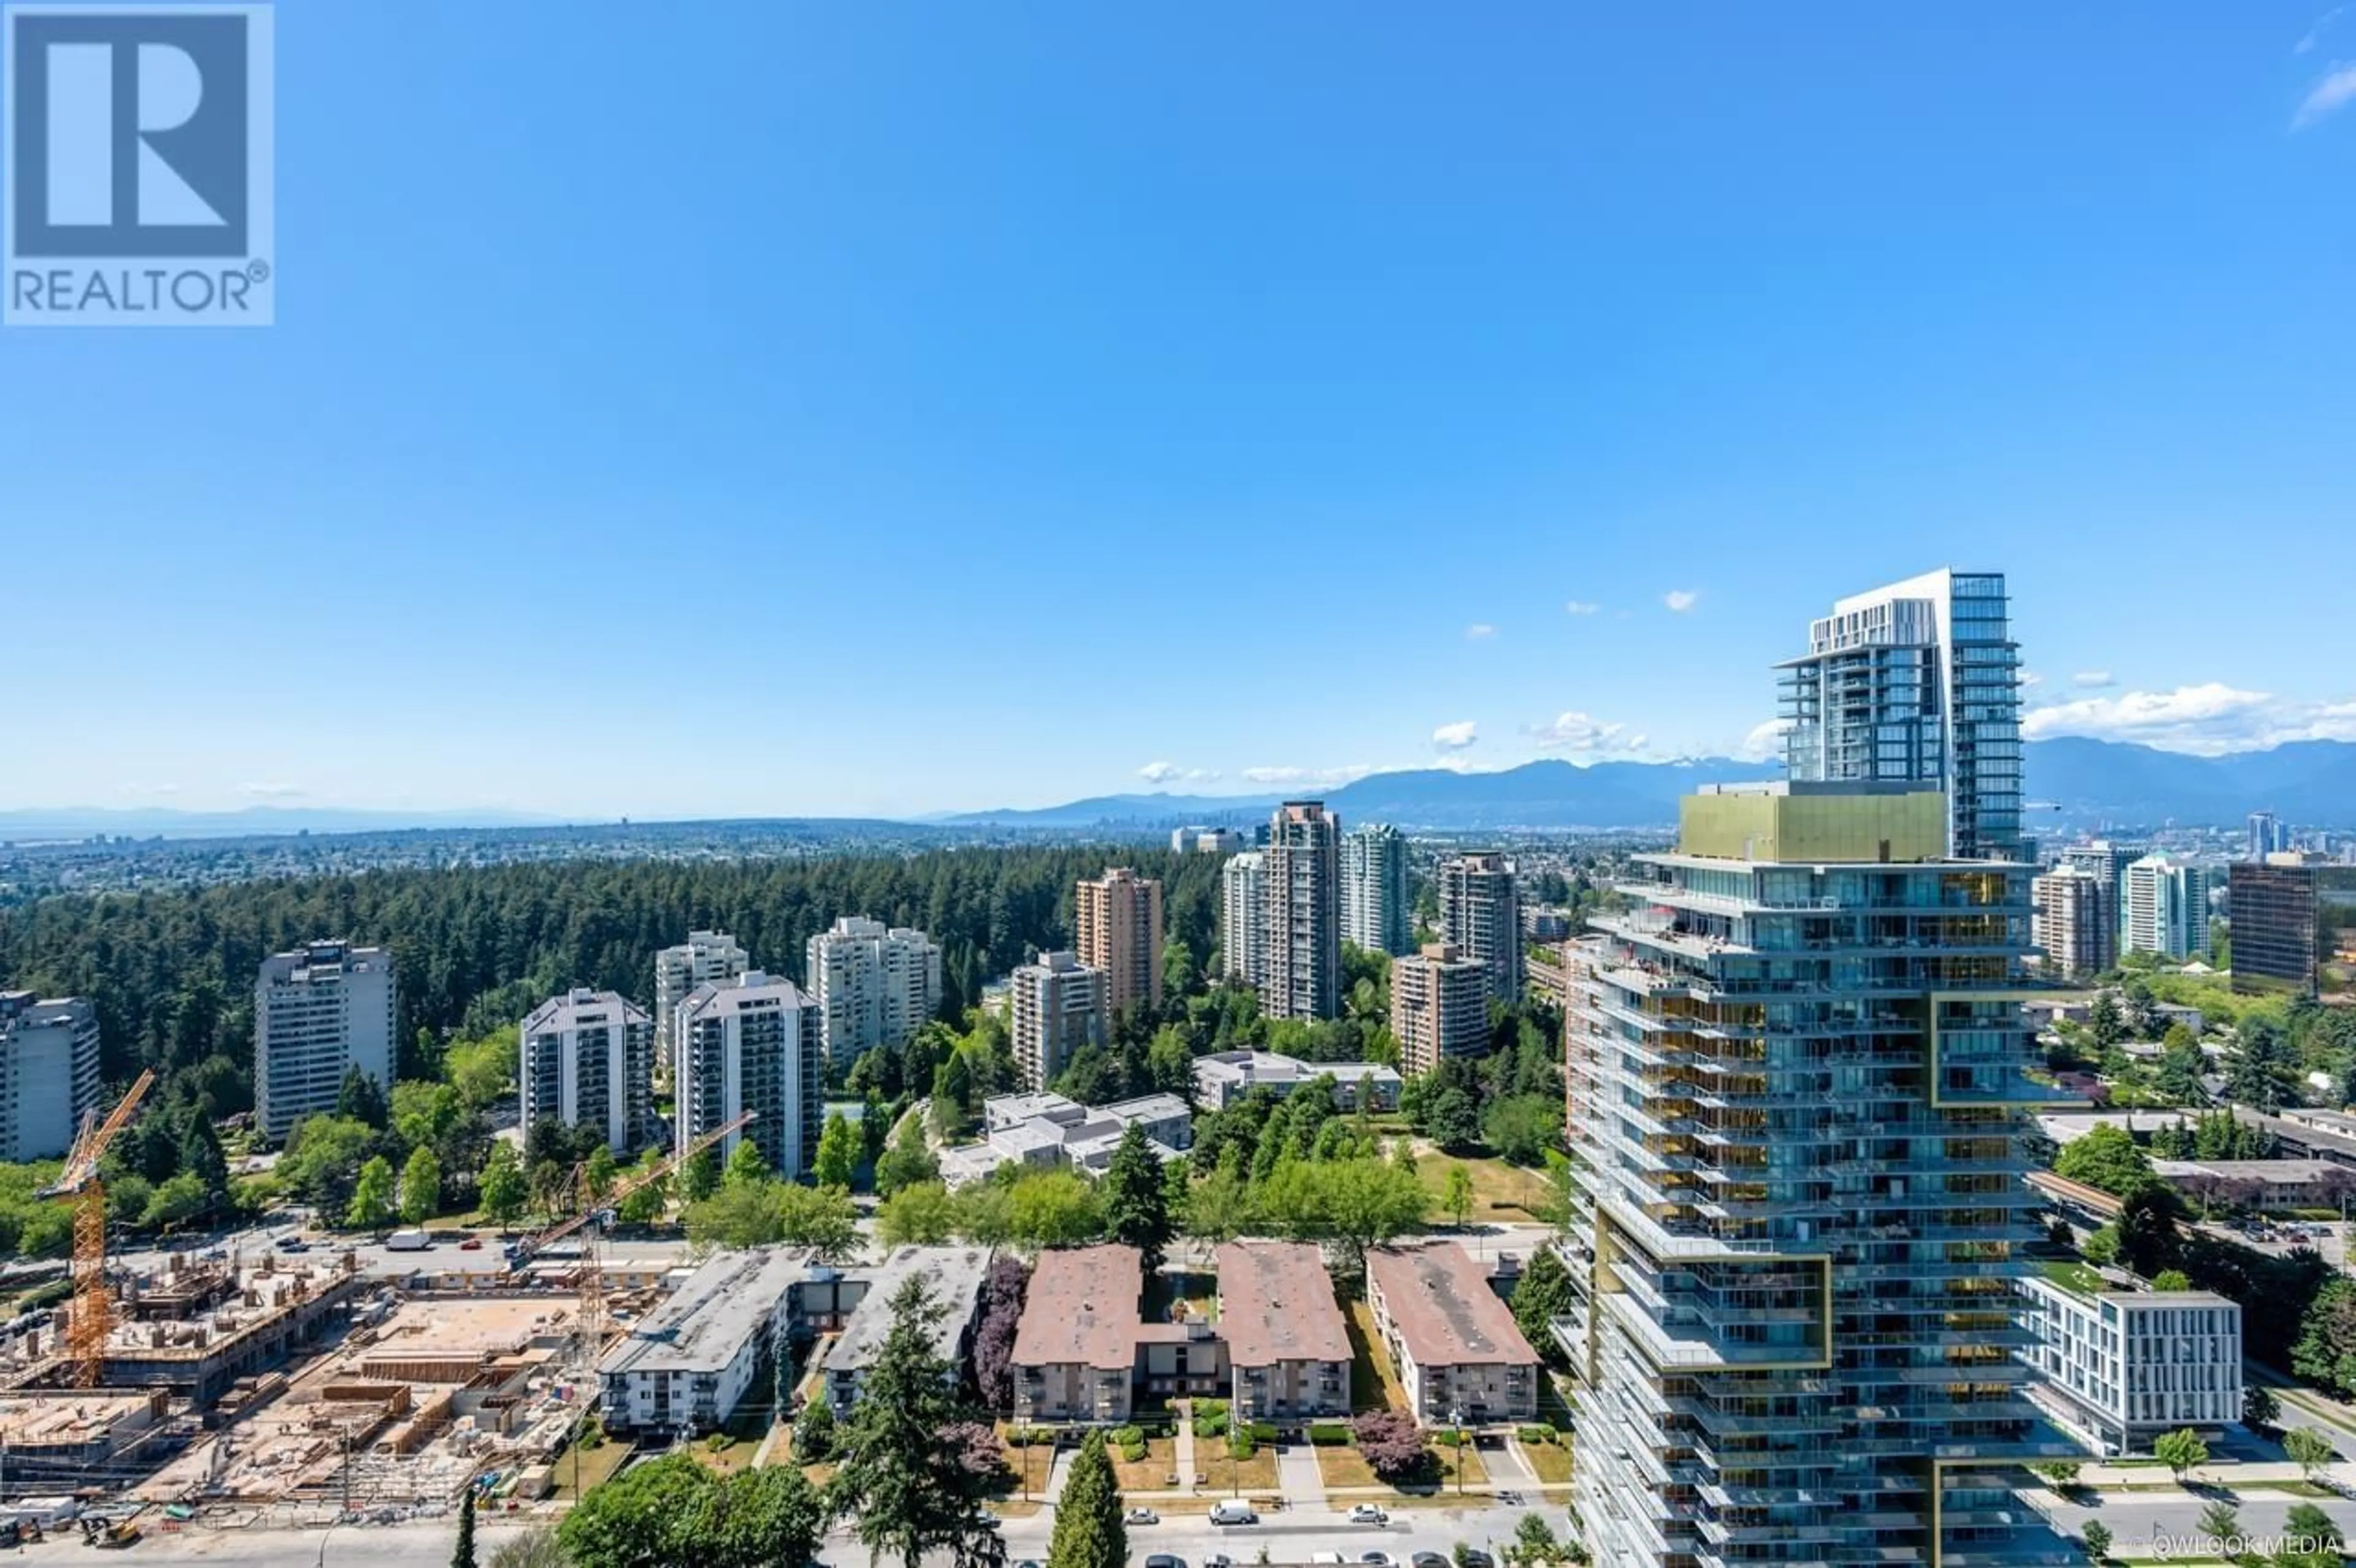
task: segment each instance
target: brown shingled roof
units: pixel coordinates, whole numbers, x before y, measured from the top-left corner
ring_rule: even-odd
[[[1535,1363],[1538,1359],[1521,1333],[1505,1304],[1490,1289],[1484,1270],[1460,1246],[1451,1242],[1408,1248],[1376,1248],[1366,1253],[1367,1273],[1412,1360],[1424,1366],[1494,1363]]]
[[[1314,1244],[1280,1242],[1229,1242],[1216,1249],[1219,1297],[1218,1331],[1228,1346],[1231,1360],[1237,1366],[1265,1366],[1286,1360],[1350,1361],[1352,1355],[1344,1321],[1318,1248]]]
[[[1017,1366],[1039,1366],[1078,1362],[1098,1368],[1129,1368],[1134,1364],[1141,1324],[1139,1307],[1143,1280],[1141,1256],[1136,1249],[1117,1244],[1044,1252],[1041,1256],[1030,1281],[1012,1360]]]

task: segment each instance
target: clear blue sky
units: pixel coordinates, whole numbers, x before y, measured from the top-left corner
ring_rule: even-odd
[[[306,1],[279,11],[278,326],[253,331],[0,334],[0,667],[10,674],[0,805],[509,806],[586,815],[925,811],[1144,787],[1140,769],[1213,791],[1355,768],[1730,750],[1773,711],[1770,665],[1838,594],[1940,564],[2008,571],[2043,734],[2076,730],[2208,749],[2356,731],[2356,667],[2345,653],[2356,509],[2356,18],[2308,4],[996,6]]]

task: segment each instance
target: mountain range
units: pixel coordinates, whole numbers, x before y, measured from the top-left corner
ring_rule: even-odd
[[[1227,826],[1261,819],[1281,800],[1309,795],[1322,799],[1346,821],[1376,820],[1439,830],[1657,827],[1675,822],[1677,798],[1704,783],[1743,782],[1781,776],[1777,763],[1700,757],[1666,763],[1612,762],[1583,766],[1549,759],[1490,773],[1424,770],[1374,774],[1330,790],[1254,795],[1125,795],[1092,797],[1046,808],[971,812],[937,819],[957,825],[1074,828]],[[2299,825],[2356,826],[2356,742],[2303,741],[2264,751],[2201,757],[2134,744],[2080,738],[2059,738],[2026,745],[2024,771],[2029,828],[2034,834],[2059,825],[2233,825],[2260,808]]]
[[[1237,826],[1262,821],[1283,798],[1321,797],[1347,822],[1372,820],[1440,831],[1654,828],[1675,823],[1677,798],[1701,784],[1779,777],[1778,764],[1723,758],[1699,758],[1661,763],[1612,762],[1582,766],[1550,759],[1490,773],[1430,769],[1376,773],[1323,791],[1214,795],[1152,793],[1095,796],[1045,807],[973,811],[923,818],[931,827],[1141,831],[1185,825]],[[2356,742],[2316,741],[2208,758],[2093,739],[2062,738],[2029,743],[2024,763],[2029,831],[2043,836],[2062,826],[2238,825],[2252,810],[2271,810],[2293,825],[2356,827]],[[184,838],[464,827],[489,829],[549,824],[556,819],[501,811],[400,813],[328,808],[258,807],[233,812],[0,810],[0,842],[81,837],[97,833]]]

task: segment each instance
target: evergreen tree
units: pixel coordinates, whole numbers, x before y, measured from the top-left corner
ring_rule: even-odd
[[[469,1484],[462,1494],[456,1541],[452,1561],[452,1568],[477,1568],[475,1544],[476,1489]]]
[[[1150,1277],[1160,1270],[1174,1230],[1161,1160],[1153,1152],[1142,1126],[1133,1123],[1125,1129],[1106,1172],[1102,1209],[1104,1228],[1113,1240],[1140,1250],[1145,1274]]]
[[[1045,1568],[1124,1568],[1128,1556],[1122,1501],[1102,1430],[1088,1435],[1070,1468],[1057,1507]]]
[[[927,1552],[947,1551],[959,1568],[1001,1562],[1003,1542],[980,1520],[991,1475],[967,1464],[951,1431],[968,1418],[955,1394],[956,1368],[934,1351],[934,1331],[944,1312],[919,1278],[910,1278],[890,1298],[891,1328],[861,1386],[861,1398],[839,1434],[838,1449],[847,1456],[831,1486],[831,1499],[841,1510],[856,1515],[856,1534],[873,1557],[891,1552],[909,1568],[919,1568]]]
[[[379,1131],[386,1130],[390,1121],[390,1107],[383,1089],[377,1080],[355,1065],[348,1068],[340,1083],[335,1115],[339,1118],[359,1121]]]
[[[1570,1275],[1554,1246],[1542,1245],[1535,1249],[1515,1287],[1509,1305],[1525,1338],[1549,1361],[1558,1363],[1563,1360],[1562,1349],[1551,1332],[1551,1322],[1569,1314],[1576,1299]]]

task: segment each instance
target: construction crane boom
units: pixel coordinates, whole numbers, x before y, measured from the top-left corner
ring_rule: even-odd
[[[106,1346],[112,1322],[112,1297],[106,1280],[105,1221],[106,1195],[100,1171],[106,1150],[133,1118],[155,1081],[153,1071],[145,1071],[102,1122],[90,1111],[57,1181],[43,1190],[42,1196],[70,1198],[74,1202],[73,1303],[68,1335],[68,1355],[74,1366],[77,1387],[95,1388],[101,1383]]]
[[[543,1249],[575,1233],[590,1223],[600,1209],[616,1205],[643,1187],[665,1179],[698,1154],[743,1129],[755,1120],[758,1113],[748,1111],[696,1137],[651,1169],[634,1172],[608,1194],[604,1203],[591,1203],[585,1191],[581,1193],[580,1211],[529,1239],[518,1251],[513,1268],[519,1271]]]
[[[510,1274],[519,1274],[544,1247],[577,1232],[584,1232],[584,1247],[577,1269],[579,1361],[575,1371],[582,1392],[578,1419],[585,1420],[596,1403],[597,1364],[605,1344],[606,1312],[595,1221],[605,1207],[617,1205],[640,1189],[665,1179],[694,1156],[744,1128],[756,1119],[756,1113],[748,1111],[691,1140],[650,1168],[632,1173],[600,1202],[594,1201],[584,1176],[575,1181],[580,1212],[538,1234],[519,1250],[510,1264]]]

